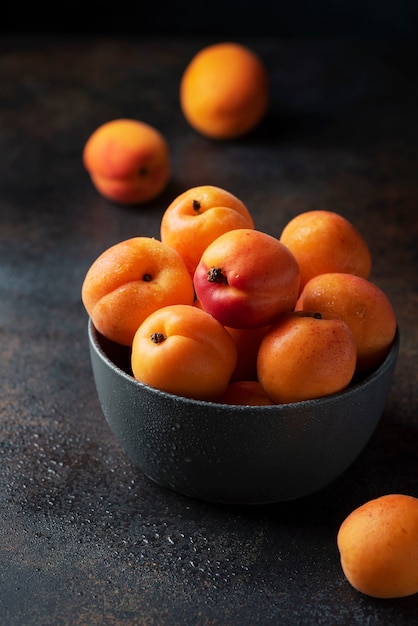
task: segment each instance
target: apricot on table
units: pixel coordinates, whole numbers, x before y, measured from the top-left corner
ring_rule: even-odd
[[[170,175],[170,159],[169,148],[166,140],[156,128],[142,121],[121,118],[107,122],[97,128],[88,139],[83,149],[83,162],[86,169],[89,173],[93,184],[99,193],[110,200],[120,204],[129,205],[145,203],[157,197],[166,188]]]
[[[227,190],[211,185],[202,185],[187,190],[174,199],[163,214],[160,226],[161,240],[177,250],[184,260],[192,276],[202,255],[209,244],[220,235],[230,230],[238,228],[254,228],[253,219],[249,211],[242,201]]]
[[[286,224],[280,236],[280,241],[290,249],[298,262],[301,273],[301,291],[309,279],[317,275],[330,272],[344,272],[368,278],[371,271],[372,261],[370,249],[364,238],[351,222],[339,214],[332,211],[322,210],[313,210],[298,214]]]
[[[268,396],[276,403],[287,403],[313,399],[334,394],[348,387],[354,375],[356,362],[356,350],[354,338],[347,324],[339,319],[314,313],[292,312],[283,316],[272,325],[262,340],[258,351],[257,366],[258,378]]]
[[[341,525],[337,535],[337,544],[340,555],[342,569],[349,583],[360,592],[369,596],[379,598],[393,598],[409,596],[418,593],[418,498],[408,495],[395,493],[384,495],[368,501],[351,512]]]
[[[161,308],[146,318],[135,334],[132,346],[131,364],[134,378],[156,389],[181,396],[201,400],[214,400],[225,391],[228,386],[230,377],[236,363],[236,347],[231,337],[222,325],[209,314],[194,306],[176,305]]]
[[[385,358],[393,342],[396,332],[397,322],[394,310],[388,297],[378,286],[364,278],[350,274],[340,273],[329,273],[319,275],[311,279],[305,286],[294,309],[307,311],[312,310],[340,317],[350,328],[356,341],[357,357],[356,372],[363,374],[377,367]]]
[[[82,301],[96,329],[110,340],[120,344],[130,346],[137,328],[149,314],[160,307],[172,304],[192,304],[194,299],[194,290],[191,277],[180,255],[174,250],[156,239],[145,237],[135,237],[115,244],[101,254],[88,269],[82,285]]]
[[[260,57],[246,46],[232,42],[221,42],[203,48],[191,59],[183,74],[180,85],[180,103],[183,114],[190,125],[198,132],[212,139],[225,140],[243,136],[255,128],[261,121],[267,110],[269,102],[269,83],[267,70]]]
[[[205,250],[196,269],[193,280],[196,293],[203,309],[211,314],[224,325],[233,328],[252,328],[269,325],[276,317],[293,309],[298,297],[300,274],[298,265],[292,253],[276,237],[255,229],[235,229],[218,237]]]

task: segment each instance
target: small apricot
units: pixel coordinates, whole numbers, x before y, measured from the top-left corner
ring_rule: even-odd
[[[115,244],[101,254],[88,269],[82,285],[82,301],[97,330],[109,339],[120,344],[130,346],[137,328],[152,311],[170,304],[192,304],[194,299],[194,290],[191,277],[180,255],[174,250],[156,239],[145,237],[135,237]]]
[[[403,494],[389,494],[368,501],[351,512],[341,525],[337,535],[337,544],[340,555],[342,569],[349,583],[360,592],[369,596],[379,598],[394,598],[408,596],[418,593],[418,498]]]
[[[162,134],[154,127],[144,122],[130,119],[117,119],[108,122],[97,128],[88,139],[83,149],[83,163],[91,178],[92,182],[100,194],[112,201],[124,205],[145,203],[157,197],[164,189],[168,182],[170,174],[170,160],[168,144]]]
[[[356,360],[356,350],[354,338],[348,326],[340,319],[314,313],[292,312],[283,316],[273,324],[262,340],[258,351],[257,366],[258,379],[269,397],[276,403],[287,403],[313,399],[333,394],[343,390],[350,384],[355,370]]]
[[[235,344],[227,331],[212,316],[195,306],[175,305],[161,308],[145,319],[136,332],[133,340],[131,361],[133,374],[136,379],[154,388],[177,395],[200,400],[215,400],[227,389],[230,377],[235,367],[237,357]]]
[[[342,273],[330,273],[319,275],[311,279],[305,286],[294,309],[307,311],[312,310],[326,314],[335,315],[342,319],[350,328],[355,338],[357,351],[357,362],[356,369],[359,374],[365,374],[380,365],[389,351],[395,337],[397,322],[394,310],[388,297],[378,286],[366,279],[358,276]]]
[[[222,42],[203,48],[191,59],[182,76],[180,86],[180,103],[183,114],[190,125],[198,132],[210,138],[221,140],[232,139],[245,135],[258,125],[267,111],[269,100],[269,85],[267,70],[260,57],[247,47],[233,42]]]
[[[226,327],[226,328],[234,340],[237,348],[237,365],[231,377],[231,382],[236,381],[245,380],[249,381],[257,379],[257,356],[259,347],[262,339],[267,332],[270,326],[264,326],[253,328],[236,328]]]
[[[188,189],[173,200],[164,213],[160,225],[161,240],[179,252],[190,272],[193,275],[201,256],[210,243],[223,233],[238,228],[254,228],[253,219],[244,203],[238,198],[226,190],[212,185],[204,185]]]
[[[257,360],[258,350],[262,339],[270,326],[266,326],[251,328],[235,328],[224,326],[233,339],[237,349],[237,361],[235,369],[231,376],[231,382],[248,381],[257,381]],[[193,305],[203,310],[203,308],[200,302],[197,298]]]
[[[330,272],[343,272],[358,275],[368,279],[370,274],[372,262],[370,249],[363,237],[351,222],[338,213],[325,210],[313,210],[298,214],[285,226],[281,234],[280,239],[293,253],[299,265],[301,273],[300,291],[313,276]]]
[[[273,404],[260,383],[254,380],[241,380],[237,381],[231,382],[227,389],[217,400],[218,403],[233,405],[248,406],[268,406]]]

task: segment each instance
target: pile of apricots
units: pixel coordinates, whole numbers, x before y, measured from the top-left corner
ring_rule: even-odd
[[[139,381],[169,393],[205,401],[240,404],[273,404],[295,402],[326,396],[343,390],[354,380],[369,373],[381,364],[393,343],[397,325],[394,311],[388,297],[370,280],[371,256],[369,248],[362,236],[348,220],[335,212],[322,210],[308,211],[295,216],[283,229],[279,237],[257,230],[250,212],[241,200],[227,190],[214,186],[206,185],[188,189],[173,200],[163,213],[160,226],[160,238],[134,237],[116,244],[101,254],[87,271],[82,288],[83,303],[97,330],[112,341],[130,347],[132,372]]]
[[[394,310],[387,296],[370,279],[372,260],[368,245],[352,223],[333,211],[308,211],[295,216],[277,236],[255,230],[253,218],[242,201],[227,191],[214,186],[200,186],[185,191],[166,208],[161,221],[160,238],[134,237],[106,249],[90,266],[82,286],[82,301],[96,329],[110,340],[130,348],[132,375],[143,383],[176,395],[225,404],[272,405],[323,397],[342,390],[379,367],[392,347],[397,326]],[[343,521],[336,537],[342,569],[351,586],[363,594],[380,598],[400,597],[418,593],[418,498],[403,494],[387,494],[360,505]],[[185,69],[179,89],[179,103],[185,119],[195,131],[212,140],[232,140],[252,131],[263,119],[269,104],[268,72],[258,55],[242,45],[229,42],[212,45],[200,50]],[[118,204],[138,205],[155,199],[166,188],[171,172],[169,147],[161,132],[146,122],[129,119],[114,119],[99,126],[88,139],[83,150],[83,163],[98,193]]]

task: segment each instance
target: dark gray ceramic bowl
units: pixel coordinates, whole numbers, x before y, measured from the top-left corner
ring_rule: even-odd
[[[385,362],[370,376],[341,393],[315,400],[284,405],[257,407],[232,406],[187,399],[153,389],[137,381],[130,375],[129,350],[104,339],[89,320],[88,329],[92,367],[98,395],[105,418],[122,448],[134,464],[156,483],[188,496],[221,503],[259,504],[294,499],[319,490],[338,477],[356,458],[365,446],[376,427],[384,409],[393,375],[399,347],[399,333]]]

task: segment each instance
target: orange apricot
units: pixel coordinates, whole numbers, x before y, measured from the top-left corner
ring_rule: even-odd
[[[267,70],[260,57],[247,47],[233,42],[222,42],[202,48],[191,60],[184,71],[180,85],[180,105],[185,118],[196,131],[212,139],[233,139],[244,135],[254,129],[260,122],[267,110],[269,101],[269,85]]]
[[[220,235],[228,231],[238,228],[254,228],[253,219],[244,203],[230,192],[216,186],[204,185],[188,189],[173,200],[164,213],[160,224],[161,240],[179,252],[192,276],[202,255],[209,244]]]
[[[236,347],[228,332],[212,316],[195,306],[181,305],[162,307],[150,315],[140,326],[135,334],[132,346],[131,364],[134,378],[154,388],[177,395],[202,400],[214,400],[227,389],[231,375],[236,363]]]
[[[96,259],[87,271],[82,287],[82,301],[97,330],[111,340],[121,344],[130,346],[137,328],[149,314],[160,307],[172,304],[192,304],[194,299],[194,289],[190,275],[180,255],[174,250],[156,239],[145,237],[134,237],[111,246]]]
[[[258,351],[257,366],[258,379],[269,397],[276,403],[287,403],[313,399],[333,394],[344,389],[350,384],[355,370],[356,360],[356,350],[353,336],[348,326],[342,320],[318,314],[301,312],[292,312],[283,316],[273,324],[262,340]]]
[[[237,381],[231,382],[227,389],[217,400],[218,403],[246,406],[268,406],[273,404],[260,383],[255,380],[241,380]]]
[[[287,223],[280,236],[280,240],[289,248],[294,255],[299,265],[301,273],[300,291],[308,281],[308,280],[317,275],[330,272],[343,272],[358,275],[368,279],[370,274],[372,262],[370,249],[363,237],[351,222],[338,213],[325,210],[313,210],[299,214]]]
[[[389,298],[378,286],[366,279],[358,276],[342,273],[330,273],[319,275],[311,279],[305,286],[298,300],[295,310],[318,311],[324,314],[335,315],[342,319],[350,328],[356,341],[357,357],[357,364],[356,369],[358,373],[365,373],[377,367],[385,358],[394,340],[397,324],[395,313]]]
[[[117,119],[108,122],[97,128],[88,139],[83,149],[83,162],[97,191],[110,200],[120,204],[139,204],[147,202],[157,197],[164,189],[168,182],[170,174],[170,160],[168,144],[163,136],[157,129],[146,123],[130,119]]]
[[[372,597],[383,598],[394,598],[412,595],[418,592],[418,498],[403,494],[389,494],[368,501],[350,513],[341,525],[337,535],[337,544],[340,554],[342,569],[349,583],[360,592]]]

